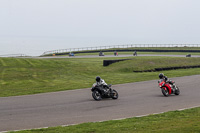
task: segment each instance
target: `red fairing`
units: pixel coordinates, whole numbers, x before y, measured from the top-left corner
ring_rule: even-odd
[[[169,83],[166,83],[165,85],[168,89],[169,90],[169,94],[171,94],[171,87]]]
[[[170,95],[171,93],[171,87],[169,83],[166,83],[163,81],[158,84],[163,87],[160,89],[164,89],[168,88],[169,92]],[[164,83],[164,87],[163,85]]]

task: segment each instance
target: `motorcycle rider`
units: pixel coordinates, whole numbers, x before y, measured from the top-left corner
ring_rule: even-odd
[[[96,85],[103,85],[103,89],[104,88],[106,92],[110,89],[109,88],[106,82],[99,76],[97,76],[96,79]]]
[[[137,56],[137,51],[134,51],[133,55],[136,56]]]
[[[176,87],[174,83],[175,82],[173,82],[167,78],[168,77],[163,75],[165,74],[161,73],[159,75],[160,80],[161,79],[162,79],[167,83],[171,84],[172,86],[172,90],[175,91]]]

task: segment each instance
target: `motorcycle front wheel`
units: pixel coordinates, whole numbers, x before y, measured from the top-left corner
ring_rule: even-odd
[[[162,90],[163,95],[167,97],[168,95],[169,97],[169,93],[167,87],[166,90],[164,88],[160,89]]]
[[[96,100],[98,101],[102,99],[101,94],[100,95],[99,91],[95,90],[92,92],[92,97]]]
[[[112,99],[118,99],[118,92],[117,91],[113,89],[111,95],[110,95]]]

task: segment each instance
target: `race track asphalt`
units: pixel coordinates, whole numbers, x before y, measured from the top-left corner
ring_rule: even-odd
[[[92,97],[91,93],[90,88],[76,90],[57,92],[22,96],[6,97],[0,97],[0,131],[17,130],[38,128],[55,126],[75,124],[87,122],[93,122],[124,118],[150,114],[163,112],[175,110],[197,106],[200,106],[200,92],[199,83],[200,75],[195,75],[193,76],[189,76],[173,78],[171,79],[176,81],[176,85],[180,88],[180,92],[181,92],[179,96],[172,95],[168,97],[163,96],[156,80],[115,85],[114,84],[112,88],[117,90],[119,94],[119,99],[115,100],[109,99],[105,99],[101,101],[95,101]]]

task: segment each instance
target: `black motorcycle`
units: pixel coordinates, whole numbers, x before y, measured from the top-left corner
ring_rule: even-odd
[[[111,88],[111,84],[107,86],[109,88],[106,88],[102,85],[96,85],[94,84],[91,90],[92,92],[92,97],[96,100],[98,101],[102,99],[103,98],[107,98],[118,99],[118,92],[115,90]]]

